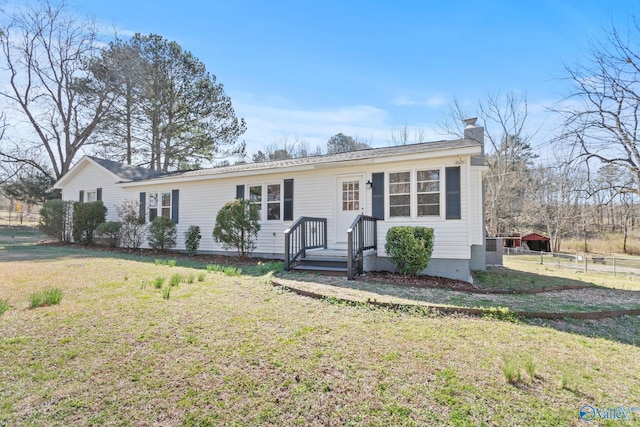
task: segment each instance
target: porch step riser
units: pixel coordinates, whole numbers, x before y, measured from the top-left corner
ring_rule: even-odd
[[[346,270],[347,266],[347,261],[338,259],[332,260],[310,259],[305,259],[300,261],[299,266],[321,267],[330,268],[342,268]]]

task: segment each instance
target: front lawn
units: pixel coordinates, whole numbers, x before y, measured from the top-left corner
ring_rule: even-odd
[[[639,347],[611,339],[589,337],[590,331],[563,332],[543,324],[533,325],[462,316],[401,312],[306,298],[272,287],[267,270],[257,264],[250,274],[232,275],[144,259],[129,259],[86,250],[37,246],[0,237],[0,298],[9,301],[9,309],[0,316],[0,425],[488,425],[583,425],[578,413],[581,406],[640,406]],[[29,294],[54,286],[62,290],[64,296],[58,305],[29,309]],[[508,383],[503,368],[514,363],[522,375],[520,381]],[[168,300],[162,296],[176,273],[182,279],[171,288]],[[156,278],[164,278],[162,288],[155,288]]]

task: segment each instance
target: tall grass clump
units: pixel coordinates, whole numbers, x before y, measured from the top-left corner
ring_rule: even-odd
[[[165,278],[163,277],[156,277],[154,281],[154,285],[156,289],[161,289],[165,281]]]
[[[176,273],[177,274],[172,275],[169,282],[170,286],[173,287],[178,286],[181,281],[182,281],[182,277],[180,274]]]
[[[521,373],[519,365],[517,361],[514,357],[510,356],[503,356],[503,366],[502,368],[505,379],[509,384],[513,384],[517,383],[521,381]]]
[[[54,305],[58,304],[61,302],[63,295],[62,291],[58,288],[54,287],[50,287],[38,292],[32,293],[29,298],[30,308],[34,308],[43,306]]]
[[[167,287],[163,289],[162,295],[163,299],[168,300],[170,297],[171,287]]]
[[[531,357],[532,356],[527,356],[524,361],[524,369],[531,381],[535,381],[535,372],[536,368],[535,363]]]
[[[222,273],[228,276],[240,276],[243,269],[230,266],[224,266],[216,264],[207,264],[206,268],[208,272],[215,272]]]
[[[206,277],[206,273],[199,273],[197,278],[199,282],[203,282],[204,281]]]
[[[9,304],[8,300],[2,299],[0,299],[0,316],[6,312],[9,308]]]

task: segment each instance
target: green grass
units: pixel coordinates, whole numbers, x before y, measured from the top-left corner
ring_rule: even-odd
[[[227,276],[240,276],[242,273],[242,269],[232,266],[213,264],[207,264],[205,269],[209,272],[214,272],[221,273]]]
[[[165,277],[159,277],[156,277],[153,282],[156,289],[161,289],[166,279]]]
[[[178,286],[183,279],[182,275],[178,273],[175,273],[170,277],[169,284],[172,287]]]
[[[511,355],[507,356],[503,356],[503,364],[502,369],[504,377],[506,382],[512,384],[519,383],[521,380],[521,369],[517,360],[514,356]]]
[[[0,299],[0,316],[9,310],[10,306],[9,305],[9,301],[5,299]]]
[[[640,395],[640,346],[627,344],[615,334],[604,337],[593,324],[508,322],[456,315],[446,316],[430,310],[373,308],[364,303],[341,303],[338,299],[314,300],[275,288],[256,275],[227,276],[223,274],[185,286],[171,287],[169,300],[153,287],[139,285],[158,276],[199,274],[203,271],[182,266],[155,265],[153,261],[102,256],[102,252],[81,251],[19,244],[11,244],[13,259],[3,259],[0,274],[3,297],[15,303],[9,316],[0,317],[0,353],[3,357],[0,381],[0,424],[15,425],[264,425],[417,425],[579,425],[578,410],[585,403],[603,406],[636,405],[632,397]],[[27,297],[47,283],[64,283],[64,303],[54,309],[26,310]],[[534,381],[506,384],[502,356],[511,355],[528,379],[527,356],[534,362]],[[638,334],[637,316],[623,321],[628,334]],[[619,328],[615,322],[609,325],[611,333]],[[361,292],[347,287],[343,292]]]
[[[45,306],[56,305],[60,303],[63,296],[63,292],[59,288],[55,287],[50,287],[44,289],[40,291],[34,292],[29,295],[29,308],[35,308]]]

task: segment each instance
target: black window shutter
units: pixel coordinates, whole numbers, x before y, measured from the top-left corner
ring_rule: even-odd
[[[84,190],[80,190],[79,193],[79,202],[84,202]]]
[[[171,199],[172,207],[172,219],[177,225],[179,218],[179,190],[175,189],[176,190],[172,190],[172,201]]]
[[[385,205],[384,196],[384,173],[372,173],[372,216],[380,220],[384,220]]]
[[[447,167],[445,170],[446,202],[446,219],[461,219],[461,196],[460,191],[461,186],[460,171],[460,167]]]
[[[293,212],[293,179],[284,179],[284,200],[283,198],[284,205],[284,210],[283,217],[284,221],[292,221],[294,213]]]
[[[102,188],[97,188],[96,193],[96,198],[98,201],[102,201]]]
[[[244,199],[245,191],[245,186],[243,185],[237,185],[236,190],[236,199]]]
[[[139,207],[139,219],[141,223],[145,223],[147,221],[145,220],[146,214],[146,193],[144,192],[140,192],[139,199],[140,202]]]

